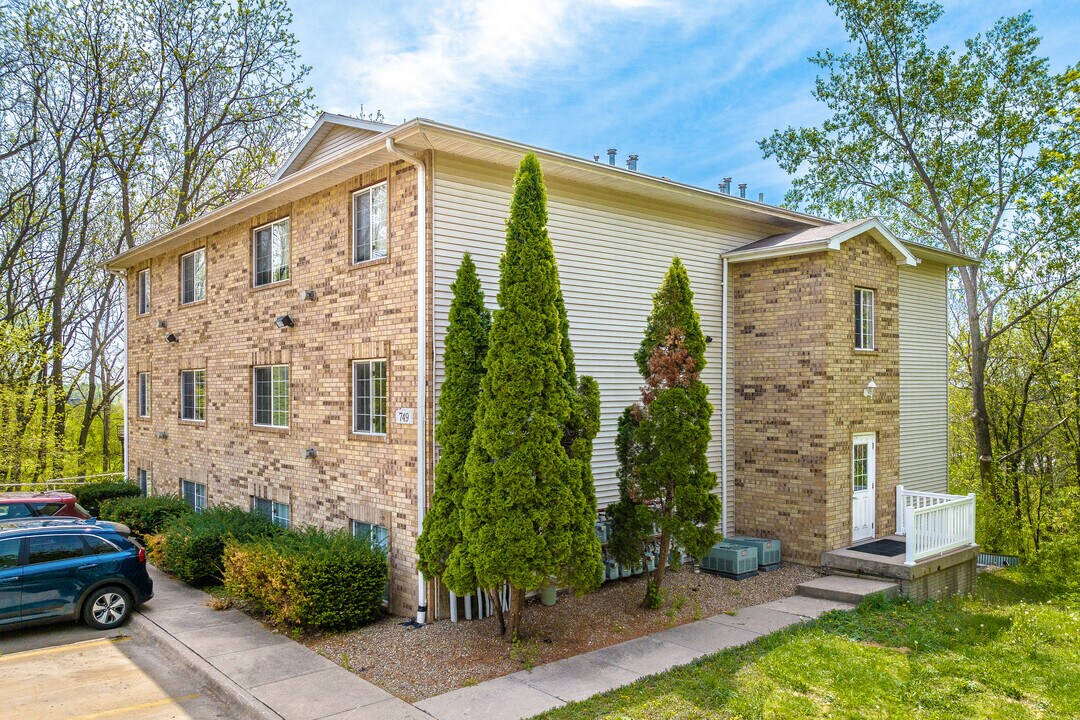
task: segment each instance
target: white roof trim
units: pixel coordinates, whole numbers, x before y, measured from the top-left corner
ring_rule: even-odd
[[[285,161],[272,176],[271,182],[276,182],[299,168],[314,150],[318,143],[322,138],[320,134],[326,124],[340,125],[368,131],[374,134],[380,134],[395,127],[394,125],[325,112],[323,112],[301,141]]]
[[[897,260],[897,264],[914,266],[921,262],[905,246],[876,216],[845,230],[829,238],[812,242],[797,243],[744,251],[735,250],[727,254],[728,262],[735,263],[831,250],[839,250],[843,242],[863,234],[869,234],[887,249]]]

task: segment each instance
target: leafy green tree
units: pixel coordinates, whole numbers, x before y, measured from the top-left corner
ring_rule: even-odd
[[[478,583],[485,588],[510,587],[509,611],[500,628],[513,639],[519,633],[526,591],[538,589],[552,576],[565,578],[579,591],[599,582],[599,549],[593,529],[594,515],[585,523],[588,500],[583,469],[595,430],[587,417],[596,410],[595,390],[584,380],[585,393],[576,394],[568,372],[569,346],[564,343],[566,322],[553,248],[547,230],[546,191],[538,159],[531,152],[523,159],[516,174],[506,233],[506,250],[500,262],[499,308],[494,314],[471,447],[466,462],[467,489],[462,526]],[[581,552],[593,553],[593,561],[574,556]],[[583,409],[578,420],[573,419],[578,402]],[[596,572],[587,577],[589,566]]]
[[[473,431],[491,324],[491,315],[484,305],[484,296],[472,257],[466,252],[458,269],[456,279],[450,288],[453,294],[443,357],[446,375],[440,393],[435,437],[442,450],[435,468],[435,484],[431,508],[425,519],[423,531],[417,541],[418,564],[425,575],[441,578],[451,591],[463,595],[475,592],[477,585],[462,532],[460,516],[467,488],[465,466]]]
[[[642,389],[642,401],[626,409],[620,419],[616,443],[619,464],[620,500],[607,510],[613,525],[612,549],[619,562],[630,565],[641,562],[645,546],[654,538],[654,527],[660,531],[659,557],[648,583],[644,607],[659,607],[669,551],[673,543],[700,558],[716,540],[721,506],[714,492],[717,477],[708,467],[707,450],[711,435],[709,423],[712,412],[707,386],[700,380],[706,342],[693,301],[688,274],[679,258],[675,258],[654,298],[653,311],[648,320],[644,339],[635,357],[646,382]]]
[[[964,343],[964,362],[971,395],[971,423],[982,490],[1000,495],[986,389],[994,342],[1077,278],[1076,248],[1077,208],[1075,201],[1076,133],[1076,71],[1056,76],[1038,53],[1039,41],[1029,13],[1000,19],[990,30],[966,41],[963,52],[928,46],[926,35],[943,13],[940,4],[915,0],[829,0],[846,27],[852,50],[844,52],[822,51],[810,59],[825,75],[818,77],[813,95],[832,112],[820,126],[778,130],[760,143],[766,156],[773,156],[795,178],[786,204],[846,219],[870,216],[885,217],[901,236],[975,257],[981,264],[959,269],[962,298],[958,312]],[[1008,301],[1019,294],[1027,299],[1022,305]]]

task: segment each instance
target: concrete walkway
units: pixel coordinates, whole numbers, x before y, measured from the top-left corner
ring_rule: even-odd
[[[133,616],[133,622],[171,649],[176,658],[205,675],[222,695],[244,708],[246,716],[272,720],[431,720],[426,714],[285,636],[270,631],[257,621],[234,609],[216,611],[207,606],[207,595],[149,567],[154,582],[155,596]]]
[[[517,720],[630,683],[636,680],[726,648],[748,643],[761,636],[817,616],[829,610],[854,608],[851,604],[800,596],[794,596],[680,626],[588,653],[446,693],[415,703],[417,707],[439,720],[483,719],[488,720]]]
[[[263,720],[460,720],[466,719],[517,720],[621,686],[722,649],[750,642],[761,636],[835,609],[852,609],[851,604],[797,595],[679,626],[630,641],[439,695],[410,705],[285,636],[269,630],[259,622],[234,609],[216,611],[207,606],[208,595],[150,568],[155,585],[155,597],[134,616],[132,621],[171,649],[177,659],[202,673],[221,694],[244,709],[246,715]]]

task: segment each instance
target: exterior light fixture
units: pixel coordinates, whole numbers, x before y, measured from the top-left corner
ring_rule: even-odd
[[[877,387],[876,383],[872,377],[866,386],[863,391],[864,396],[868,398],[873,398]]]
[[[163,329],[167,328],[168,322],[164,319],[160,319],[157,324],[158,328]]]
[[[309,448],[305,450],[303,455],[304,459],[315,459],[317,456],[317,452],[316,448]]]
[[[294,326],[294,322],[290,315],[285,315],[278,317],[275,321],[276,326],[280,329],[290,328]]]
[[[317,294],[316,290],[312,289],[300,290],[299,296],[302,301],[315,301],[317,298]]]
[[[167,439],[168,435],[167,431],[160,431],[156,436],[160,439]]]
[[[179,339],[177,335],[173,333],[169,333],[165,338],[166,342],[172,344],[178,343]]]
[[[706,335],[705,338],[705,342],[708,343],[712,343],[713,341],[713,337],[709,335]]]

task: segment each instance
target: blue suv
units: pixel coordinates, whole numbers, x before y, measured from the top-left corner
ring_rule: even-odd
[[[0,525],[0,628],[58,620],[76,620],[81,617],[86,624],[97,629],[112,629],[124,623],[136,607],[153,596],[153,583],[147,572],[145,550],[134,541],[121,535],[114,527],[94,520],[65,519],[53,518],[9,522]]]

